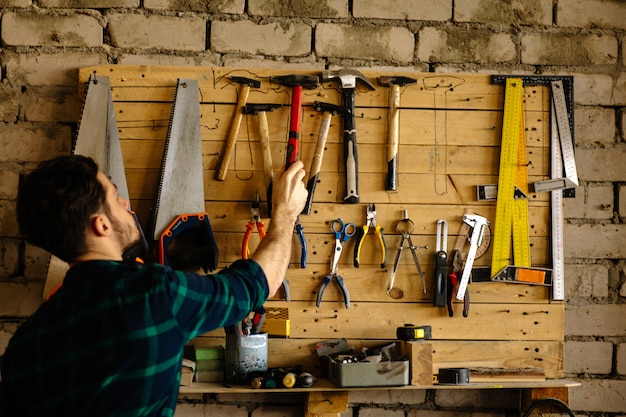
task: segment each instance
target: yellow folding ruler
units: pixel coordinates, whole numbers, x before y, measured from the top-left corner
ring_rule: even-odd
[[[494,232],[491,272],[492,279],[497,279],[498,275],[510,265],[521,267],[531,267],[528,213],[528,189],[526,147],[526,141],[524,129],[523,90],[523,82],[521,78],[508,78],[506,82],[498,185],[497,192],[496,217]],[[511,242],[513,246],[513,262],[511,262]]]

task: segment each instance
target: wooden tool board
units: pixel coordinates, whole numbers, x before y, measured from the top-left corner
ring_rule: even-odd
[[[287,274],[291,295],[290,303],[278,297],[267,302],[266,306],[288,308],[292,335],[287,339],[270,339],[269,366],[303,365],[309,369],[318,367],[313,348],[316,342],[342,337],[357,345],[395,338],[396,328],[406,323],[432,326],[434,365],[459,364],[470,366],[543,367],[549,378],[563,377],[564,303],[551,301],[549,287],[495,282],[469,284],[471,301],[469,317],[463,319],[459,303],[451,319],[446,308],[433,307],[434,261],[437,219],[448,221],[448,253],[453,249],[463,214],[469,209],[495,223],[495,201],[477,201],[476,185],[497,184],[504,95],[504,85],[491,85],[489,74],[444,74],[409,72],[387,73],[362,70],[373,84],[380,75],[402,75],[417,79],[418,83],[401,88],[400,128],[397,193],[389,193],[384,188],[387,165],[388,88],[378,86],[373,92],[357,85],[355,110],[359,165],[359,204],[343,204],[345,182],[341,116],[333,116],[311,214],[300,216],[308,246],[306,269],[299,266],[300,247],[295,234],[290,267]],[[193,78],[199,81],[206,209],[219,246],[220,268],[240,258],[242,240],[256,190],[260,191],[262,219],[268,227],[261,146],[257,116],[245,114],[225,181],[215,179],[241,86],[227,77],[242,76],[261,80],[261,87],[250,91],[248,103],[279,103],[283,106],[267,114],[275,172],[284,162],[289,126],[291,88],[270,83],[270,76],[294,74],[320,74],[316,71],[290,70],[104,65],[79,70],[80,94],[84,100],[84,86],[93,72],[110,78],[131,203],[145,229],[149,223],[177,78]],[[387,268],[380,268],[378,244],[371,234],[362,247],[360,268],[353,267],[354,238],[347,242],[339,268],[351,297],[351,309],[346,309],[335,282],[328,285],[320,308],[315,305],[318,287],[329,270],[334,241],[329,222],[338,218],[363,226],[368,202],[376,204],[378,224],[383,227],[387,248]],[[547,179],[550,174],[550,152],[549,87],[525,87],[524,100],[529,182]],[[300,156],[308,170],[316,143],[322,115],[311,107],[314,101],[342,104],[339,82],[323,82],[318,89],[304,90]],[[530,243],[533,266],[550,268],[550,194],[529,194]],[[386,291],[401,235],[395,229],[405,210],[414,223],[413,244],[429,248],[418,250],[418,258],[427,280],[425,294],[409,249],[404,249],[394,283],[401,293],[393,299]],[[490,250],[475,261],[475,266],[490,266]],[[259,239],[255,231],[249,244],[254,250]],[[206,336],[219,338],[224,332],[220,330]]]

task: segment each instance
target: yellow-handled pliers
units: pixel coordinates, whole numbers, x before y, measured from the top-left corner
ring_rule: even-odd
[[[265,230],[265,226],[261,219],[260,208],[260,197],[259,192],[257,189],[255,199],[252,203],[251,208],[251,216],[250,220],[246,223],[246,231],[244,235],[242,246],[242,259],[248,259],[250,252],[248,247],[250,238],[253,230],[256,225],[259,236],[261,240],[266,236]]]
[[[368,204],[366,211],[366,222],[362,227],[357,229],[357,241],[354,248],[354,266],[358,268],[360,265],[360,253],[362,245],[370,229],[374,230],[376,238],[378,241],[380,249],[380,262],[381,268],[385,268],[386,264],[386,243],[384,239],[383,232],[384,229],[377,225],[376,220],[376,211],[375,204]]]

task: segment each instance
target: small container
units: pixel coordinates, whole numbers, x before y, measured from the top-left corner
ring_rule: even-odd
[[[224,379],[226,383],[241,384],[249,384],[248,375],[253,372],[264,372],[268,370],[267,362],[268,352],[267,333],[261,333],[245,335],[240,332],[231,333],[227,332],[226,336],[224,374]]]

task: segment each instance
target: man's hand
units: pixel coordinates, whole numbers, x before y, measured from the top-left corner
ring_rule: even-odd
[[[274,295],[281,285],[287,270],[291,253],[292,239],[295,223],[304,206],[308,194],[304,182],[305,173],[302,161],[296,161],[287,170],[283,167],[277,176],[273,186],[272,211],[272,217],[266,237],[261,242],[251,258],[258,262],[266,275],[270,292],[270,297]]]

